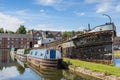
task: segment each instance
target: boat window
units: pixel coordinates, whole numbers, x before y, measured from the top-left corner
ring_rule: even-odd
[[[35,55],[37,55],[37,51],[36,50]]]
[[[46,53],[47,54],[50,52],[47,50]]]
[[[32,50],[30,54],[31,54],[32,56],[33,52]]]
[[[41,53],[40,56],[43,56],[43,53]]]

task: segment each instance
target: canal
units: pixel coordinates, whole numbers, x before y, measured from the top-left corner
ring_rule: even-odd
[[[11,59],[10,54],[10,50],[8,49],[0,49],[0,80],[98,80],[98,79],[88,76],[78,73],[70,71],[71,70],[65,70],[59,69],[61,70],[53,69],[41,69],[36,67],[32,65],[28,65],[27,63],[27,65],[18,60],[15,60],[15,61]]]

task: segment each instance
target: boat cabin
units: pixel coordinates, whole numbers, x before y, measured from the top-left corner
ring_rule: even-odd
[[[20,55],[26,54],[27,54],[27,53],[26,49],[18,49],[17,52],[17,54],[22,54]]]
[[[17,51],[17,48],[11,48],[11,51]]]
[[[47,59],[61,59],[61,55],[60,51],[53,49],[39,49],[35,50],[36,49],[30,51],[30,56],[38,58]]]

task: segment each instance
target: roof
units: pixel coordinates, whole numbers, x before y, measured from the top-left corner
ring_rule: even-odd
[[[32,38],[34,37],[30,34],[10,34],[4,33],[0,33],[0,37],[3,38]]]

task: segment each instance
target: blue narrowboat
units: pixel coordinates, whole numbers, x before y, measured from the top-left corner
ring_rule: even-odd
[[[29,56],[27,56],[27,62],[38,67],[43,68],[60,68],[62,60],[62,57],[60,51],[53,49],[33,49],[32,51],[31,49]]]

